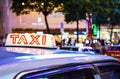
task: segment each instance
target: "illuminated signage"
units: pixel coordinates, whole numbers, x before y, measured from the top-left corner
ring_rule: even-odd
[[[47,34],[9,34],[7,38],[6,43],[5,45],[8,46],[29,46],[44,47],[55,47],[55,40],[53,35]]]

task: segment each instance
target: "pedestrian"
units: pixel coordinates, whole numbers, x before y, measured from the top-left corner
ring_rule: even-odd
[[[3,36],[3,42],[2,40],[3,44],[4,47],[7,37],[8,34],[5,34],[4,38]]]
[[[102,47],[101,43],[99,39],[97,39],[97,42],[95,44],[95,49],[98,54],[103,54],[102,51]]]
[[[0,36],[0,47],[3,46],[3,36]]]
[[[70,38],[69,37],[67,46],[71,46],[71,44],[72,38]]]

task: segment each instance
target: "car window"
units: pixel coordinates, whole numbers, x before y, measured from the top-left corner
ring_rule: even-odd
[[[104,65],[98,66],[99,72],[102,79],[120,79],[120,65],[110,63],[112,64],[108,65]]]
[[[50,71],[42,73],[35,73],[27,75],[21,78],[22,79],[95,79],[94,76],[94,70],[91,68],[84,68],[84,66],[79,66],[81,67],[78,66],[74,66],[76,67],[71,67],[62,69],[54,70],[55,71]]]
[[[89,69],[81,69],[83,70],[78,70],[64,73],[53,75],[51,75],[43,78],[50,79],[94,79],[93,75],[91,74],[91,70]],[[37,79],[39,79],[38,77]]]
[[[78,51],[78,48],[71,48],[72,51]]]
[[[88,49],[83,49],[83,51],[88,51]]]
[[[113,47],[115,46],[111,47],[111,51],[120,51],[120,47]]]
[[[61,47],[60,49],[66,50],[77,51],[78,51],[79,48],[75,47]]]

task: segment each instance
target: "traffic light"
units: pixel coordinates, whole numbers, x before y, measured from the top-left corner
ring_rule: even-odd
[[[97,30],[97,25],[96,24],[92,24],[93,27],[92,32],[93,36],[97,36],[98,28]]]

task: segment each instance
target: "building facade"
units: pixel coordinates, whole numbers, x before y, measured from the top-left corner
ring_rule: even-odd
[[[0,0],[0,5],[1,3],[0,10],[0,29],[1,27],[0,33],[3,34],[14,32],[20,32],[20,33],[28,31],[27,32],[43,31],[47,32],[46,31],[46,27],[44,19],[44,17],[41,13],[39,16],[37,12],[31,12],[30,14],[24,15],[16,16],[16,14],[12,12],[10,8],[10,4],[11,0]],[[57,12],[59,13],[54,13],[50,15],[48,15],[48,22],[51,32],[58,33],[60,33],[61,25],[62,22],[63,24],[64,30],[67,31],[72,32],[76,31],[76,23],[71,23],[67,24],[64,20],[64,15],[63,17],[62,13]],[[79,30],[84,30],[85,32],[86,25],[86,21],[82,20],[81,22],[80,20],[79,26]]]
[[[10,8],[11,2],[11,0],[0,0],[0,35],[3,35],[14,32],[15,33],[26,33],[26,32],[30,33],[41,32],[45,32],[46,34],[46,27],[44,19],[44,15],[43,17],[42,12],[39,16],[37,12],[31,12],[30,14],[24,15],[16,16],[16,14],[12,12]],[[56,13],[55,13],[48,15],[48,18],[47,16],[49,26],[51,33],[56,34],[60,34],[61,32],[61,23],[63,23],[63,28],[64,32],[68,32],[72,34],[76,31],[77,24],[74,22],[75,23],[71,23],[67,24],[64,20],[64,17],[62,13],[58,12]],[[107,26],[101,26],[101,30],[99,35],[101,36],[98,36],[102,38],[106,37],[107,39],[105,32],[108,32],[109,34],[110,30]],[[84,31],[84,32],[86,31],[87,23],[85,20],[80,20],[79,23],[79,31]],[[114,27],[117,28],[112,32],[118,32],[119,34],[119,26]]]

